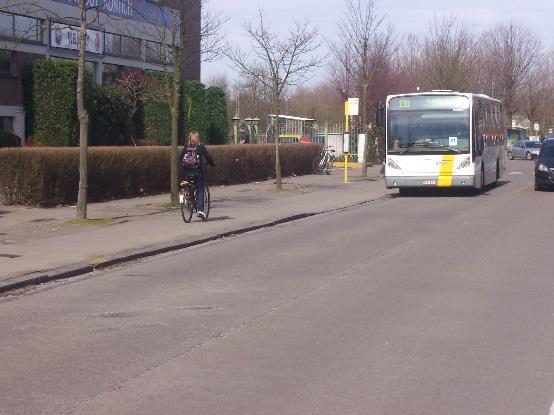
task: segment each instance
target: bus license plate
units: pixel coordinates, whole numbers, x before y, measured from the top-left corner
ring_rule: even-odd
[[[423,185],[436,185],[436,180],[425,180],[424,182],[423,180]]]

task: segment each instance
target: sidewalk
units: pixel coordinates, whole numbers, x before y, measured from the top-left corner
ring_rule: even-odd
[[[34,278],[43,274],[55,278],[56,274],[72,273],[78,275],[95,265],[101,265],[111,261],[115,262],[138,252],[143,256],[154,254],[161,249],[172,250],[177,246],[278,221],[298,215],[311,214],[341,208],[376,199],[388,194],[381,179],[378,166],[368,169],[369,180],[359,180],[359,170],[353,170],[351,175],[352,183],[343,184],[343,171],[338,169],[330,176],[304,176],[284,179],[285,191],[275,192],[273,181],[231,186],[211,188],[212,208],[208,223],[201,223],[195,218],[191,224],[184,224],[179,211],[166,205],[170,196],[164,195],[115,201],[89,205],[89,218],[97,220],[95,224],[74,224],[75,210],[71,207],[48,209],[4,206],[0,204],[0,288]]]

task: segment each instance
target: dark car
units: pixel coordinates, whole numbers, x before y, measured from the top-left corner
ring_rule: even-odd
[[[538,156],[535,171],[535,190],[540,190],[546,187],[554,187],[554,138],[549,138],[544,140],[541,150]]]

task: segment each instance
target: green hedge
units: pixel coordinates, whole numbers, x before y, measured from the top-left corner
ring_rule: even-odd
[[[93,96],[93,106],[90,119],[91,128],[89,144],[97,146],[107,146],[124,145],[129,144],[131,132],[133,128],[131,117],[132,108],[130,98],[127,93],[122,90],[111,85],[95,86]]]
[[[213,87],[209,87],[206,91],[206,104],[208,115],[208,124],[207,141],[213,145],[227,143],[228,133],[228,126],[227,105],[225,93],[221,88]]]
[[[143,103],[142,109],[144,116],[144,138],[155,141],[162,145],[171,145],[171,119],[169,106],[168,104],[154,101],[147,101]]]
[[[19,149],[0,149],[0,197],[6,204],[27,204],[49,206],[61,204],[72,204],[76,202],[78,185],[78,148],[21,148]],[[97,147],[89,149],[89,198],[90,202],[163,193],[169,191],[170,179],[170,149],[166,147]],[[274,176],[274,145],[208,146],[218,165],[213,169],[208,169],[208,184],[213,185],[226,185],[265,180]],[[282,146],[282,170],[284,176],[295,174],[299,175],[311,173],[311,165],[313,158],[321,151],[321,144],[291,144]]]
[[[93,83],[91,75],[87,72],[85,80],[86,106],[90,116],[90,145],[109,146],[128,144],[134,131],[143,133],[139,136],[166,146],[171,143],[171,121],[169,104],[158,100],[145,100],[133,120],[130,119],[131,105],[127,93],[115,86],[97,86]],[[34,62],[32,78],[26,80],[26,93],[32,90],[34,104],[29,117],[34,118],[33,129],[35,138],[44,145],[54,147],[67,147],[79,145],[79,126],[77,117],[76,96],[77,64],[70,61],[38,60]],[[212,144],[222,144],[226,142],[228,128],[226,98],[222,90],[218,88],[207,88],[199,81],[184,81],[182,87],[180,143],[183,144],[190,131],[195,130],[199,131],[204,140]],[[148,78],[155,83],[159,83],[158,88],[163,90],[165,73],[146,71]]]
[[[36,60],[33,67],[33,90],[35,125],[34,130],[35,137],[44,145],[61,147],[68,146],[74,146],[78,144],[79,130],[77,115],[76,94],[77,68],[76,62],[48,60]],[[91,112],[93,83],[88,71],[85,80],[86,108]]]
[[[188,137],[190,131],[195,130],[199,132],[202,138],[206,138],[208,133],[208,109],[206,101],[206,90],[204,84],[198,81],[184,81],[182,91],[182,106],[181,110],[182,114],[182,118],[184,125],[184,137]]]

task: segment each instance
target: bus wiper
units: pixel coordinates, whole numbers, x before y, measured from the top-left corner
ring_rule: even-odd
[[[425,143],[410,143],[401,151],[401,155],[402,154],[409,152],[412,149],[417,146],[420,146]]]
[[[440,148],[446,151],[452,152],[457,154],[461,154],[461,151],[453,148],[451,147],[441,146]]]

